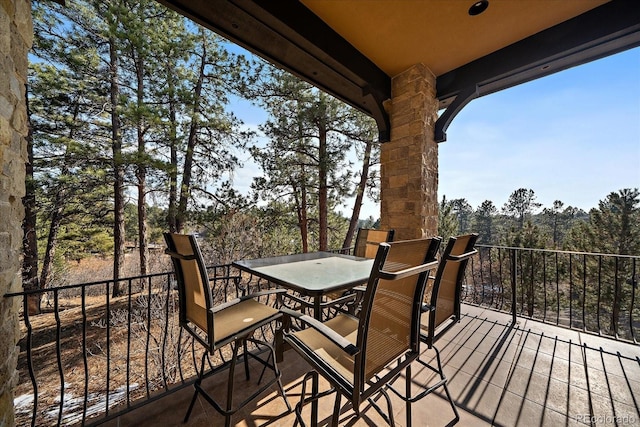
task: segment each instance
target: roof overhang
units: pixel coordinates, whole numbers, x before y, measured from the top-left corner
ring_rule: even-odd
[[[390,138],[389,118],[382,103],[391,98],[391,78],[404,68],[421,62],[435,73],[436,79],[436,95],[443,111],[436,125],[436,140],[445,141],[447,128],[453,118],[470,100],[640,45],[640,8],[635,0],[564,0],[560,2],[543,2],[539,0],[489,0],[490,6],[483,15],[470,17],[466,12],[473,1],[349,0],[333,1],[317,0],[158,0],[162,3],[254,53],[302,78],[373,117],[377,122],[381,142]]]

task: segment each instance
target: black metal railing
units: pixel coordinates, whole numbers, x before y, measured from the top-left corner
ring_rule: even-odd
[[[479,305],[511,313],[514,319],[519,316],[533,319],[564,327],[611,337],[616,339],[638,343],[640,331],[640,305],[638,301],[638,264],[640,256],[631,256],[594,253],[477,245],[478,253],[472,260],[467,270],[463,300],[467,303]]]
[[[117,285],[124,295],[113,298],[114,281],[101,281],[60,287],[43,291],[30,291],[8,294],[4,298],[21,298],[23,302],[21,351],[18,366],[21,381],[16,390],[14,403],[18,425],[90,425],[106,421],[194,383],[201,348],[179,328],[177,292],[172,272],[120,279]],[[477,245],[478,253],[467,266],[463,302],[511,313],[514,321],[520,316],[636,343],[639,335],[640,305],[637,301],[638,278],[637,265],[640,257]],[[269,288],[267,281],[243,275],[228,264],[210,268],[210,276],[215,277],[214,300],[218,303],[241,294]],[[27,296],[40,292],[43,296],[44,313],[30,317],[27,308]],[[223,351],[216,354],[211,364],[222,363],[230,356]],[[264,330],[267,340],[274,330]],[[276,304],[273,298],[265,303]]]
[[[193,384],[203,349],[179,328],[177,292],[172,272],[120,279],[117,284],[124,295],[112,297],[114,282],[109,280],[58,287],[44,291],[29,291],[7,294],[5,298],[23,298],[21,350],[18,365],[20,382],[16,390],[14,403],[17,425],[90,425],[106,421],[151,401]],[[245,293],[269,288],[268,282],[243,276],[229,264],[209,268],[210,277],[215,278],[214,299],[216,304]],[[43,313],[30,317],[27,307],[28,295],[42,294]],[[224,363],[230,355],[225,348],[210,358],[213,366]],[[263,338],[271,339],[274,330],[265,328]],[[273,297],[264,303],[276,304]]]

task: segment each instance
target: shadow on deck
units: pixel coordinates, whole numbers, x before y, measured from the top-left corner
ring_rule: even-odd
[[[520,318],[516,325],[511,325],[511,316],[465,305],[463,319],[438,344],[452,395],[461,415],[460,426],[521,426],[640,425],[640,347]],[[191,386],[103,424],[109,426],[181,425],[192,394]],[[232,426],[293,426],[296,416],[287,412],[282,398],[276,394],[274,385],[273,391],[254,401],[232,418]],[[451,409],[441,395],[435,393],[412,405],[414,426],[445,426],[454,418]],[[298,402],[301,379],[307,369],[307,364],[292,351],[287,351],[280,366],[287,395],[292,405]],[[187,426],[216,426],[225,424],[223,418],[200,397]],[[353,412],[344,407],[341,425],[358,426],[382,426],[387,424],[371,406],[362,405],[362,418],[352,419]],[[414,364],[414,387],[420,387],[433,379],[433,373]],[[333,405],[333,398],[327,398],[320,402],[320,425],[328,425]],[[404,404],[392,395],[397,426],[405,425]],[[214,395],[224,394],[226,387],[217,382],[219,377],[208,378],[207,385]],[[244,378],[238,378],[237,391],[242,391]],[[425,349],[423,359],[430,359],[434,354]],[[405,388],[400,377],[396,382],[400,389]]]

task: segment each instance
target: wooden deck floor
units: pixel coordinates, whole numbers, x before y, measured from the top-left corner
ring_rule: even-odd
[[[509,315],[464,305],[464,318],[438,343],[452,395],[461,415],[459,426],[579,426],[588,425],[607,426],[640,425],[640,346],[633,345],[523,319],[513,326]],[[215,426],[224,425],[222,417],[200,397],[197,402],[188,424],[181,424],[194,389],[189,387],[108,422],[106,426],[155,426],[162,425]],[[273,392],[267,392],[233,417],[232,426],[294,426],[295,416],[287,411],[283,399],[276,394],[274,385]],[[437,392],[412,405],[412,423],[415,427],[448,425],[454,416],[447,402]],[[280,366],[287,395],[292,405],[298,402],[302,377],[308,368],[305,362],[292,351],[287,351]],[[345,407],[340,425],[357,426],[382,426],[387,425],[381,416],[370,406],[362,405],[362,417],[354,420],[352,411]],[[419,388],[434,378],[432,373],[416,364],[414,368],[414,387]],[[327,425],[333,408],[333,396],[320,402],[320,425]],[[393,399],[396,425],[405,426],[405,408],[400,399]],[[223,394],[227,388],[214,377],[207,380],[207,387],[215,394]],[[250,389],[241,377],[238,387],[242,393]],[[425,350],[422,358],[433,358],[433,352]],[[399,378],[398,387],[402,390],[404,378]]]

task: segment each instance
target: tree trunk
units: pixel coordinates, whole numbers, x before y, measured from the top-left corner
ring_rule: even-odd
[[[191,182],[193,163],[194,152],[197,141],[197,133],[199,126],[198,121],[198,117],[200,101],[205,74],[205,69],[207,56],[206,49],[206,44],[203,39],[203,49],[197,82],[195,88],[192,114],[185,156],[182,178],[182,182],[180,188],[180,195],[176,217],[176,226],[177,232],[182,232],[187,218],[187,209],[191,191]]]
[[[362,204],[368,178],[371,159],[371,153],[373,145],[373,141],[367,141],[365,145],[364,157],[363,160],[360,180],[356,190],[356,196],[350,221],[348,230],[343,243],[342,248],[346,248],[350,247],[357,227]]]
[[[327,169],[329,164],[329,160],[327,157],[327,132],[325,124],[322,119],[318,122],[319,140],[319,211],[319,250],[324,251],[328,250],[328,196]]]
[[[173,233],[177,232],[177,222],[176,218],[177,212],[177,172],[178,168],[177,141],[177,117],[176,110],[175,89],[173,75],[170,71],[167,75],[169,90],[169,114],[170,124],[169,135],[170,151],[169,180],[169,203],[167,216],[167,220],[169,231]]]
[[[306,207],[307,205],[306,201],[307,197],[306,192],[306,185],[300,185],[301,193],[299,199],[296,188],[296,184],[292,182],[292,186],[295,199],[297,215],[298,215],[298,223],[301,235],[302,252],[306,254],[309,250],[308,245],[308,224],[307,211]]]
[[[114,245],[113,276],[114,284],[112,292],[113,297],[121,296],[122,290],[119,282],[124,266],[124,246],[125,242],[124,211],[124,174],[122,146],[121,127],[118,109],[119,103],[118,61],[116,47],[114,38],[110,37],[109,41],[110,59],[110,91],[111,113],[112,135],[112,146],[114,177]]]
[[[23,202],[25,213],[23,224],[23,256],[22,275],[23,287],[26,291],[38,289],[40,288],[38,281],[38,259],[36,225],[36,205],[35,186],[33,174],[33,141],[27,91],[25,91],[26,102],[29,121],[29,125],[27,139],[27,149],[28,159],[25,165],[26,171],[26,192]],[[40,302],[41,300],[41,294],[28,295],[27,307],[29,315],[35,315],[41,312]]]
[[[60,194],[66,190],[60,188],[56,194],[53,210],[51,214],[49,230],[43,261],[42,269],[40,277],[40,284],[42,285],[43,289],[49,286],[49,282],[51,278],[51,274],[53,262],[57,245],[57,236],[62,218],[62,200],[65,196]]]
[[[138,201],[137,205],[138,215],[138,231],[139,251],[140,275],[144,275],[148,274],[148,267],[149,263],[148,256],[147,223],[146,196],[146,171],[145,152],[144,125],[143,118],[140,112],[144,103],[144,81],[143,62],[139,53],[136,62],[137,90],[137,105],[138,109],[137,118],[138,163],[136,171],[136,175],[138,190]]]
[[[43,258],[42,269],[40,273],[40,285],[42,289],[49,287],[54,258],[57,246],[57,240],[58,232],[64,218],[64,206],[66,202],[68,189],[65,183],[59,182],[56,187],[55,197],[51,211],[48,237]],[[61,176],[69,176],[69,169],[68,165],[69,161],[69,149],[67,145],[61,167]],[[74,123],[77,119],[80,112],[80,106],[77,102],[74,107],[73,118]],[[68,134],[69,141],[73,141],[75,137],[74,127],[71,127]]]

